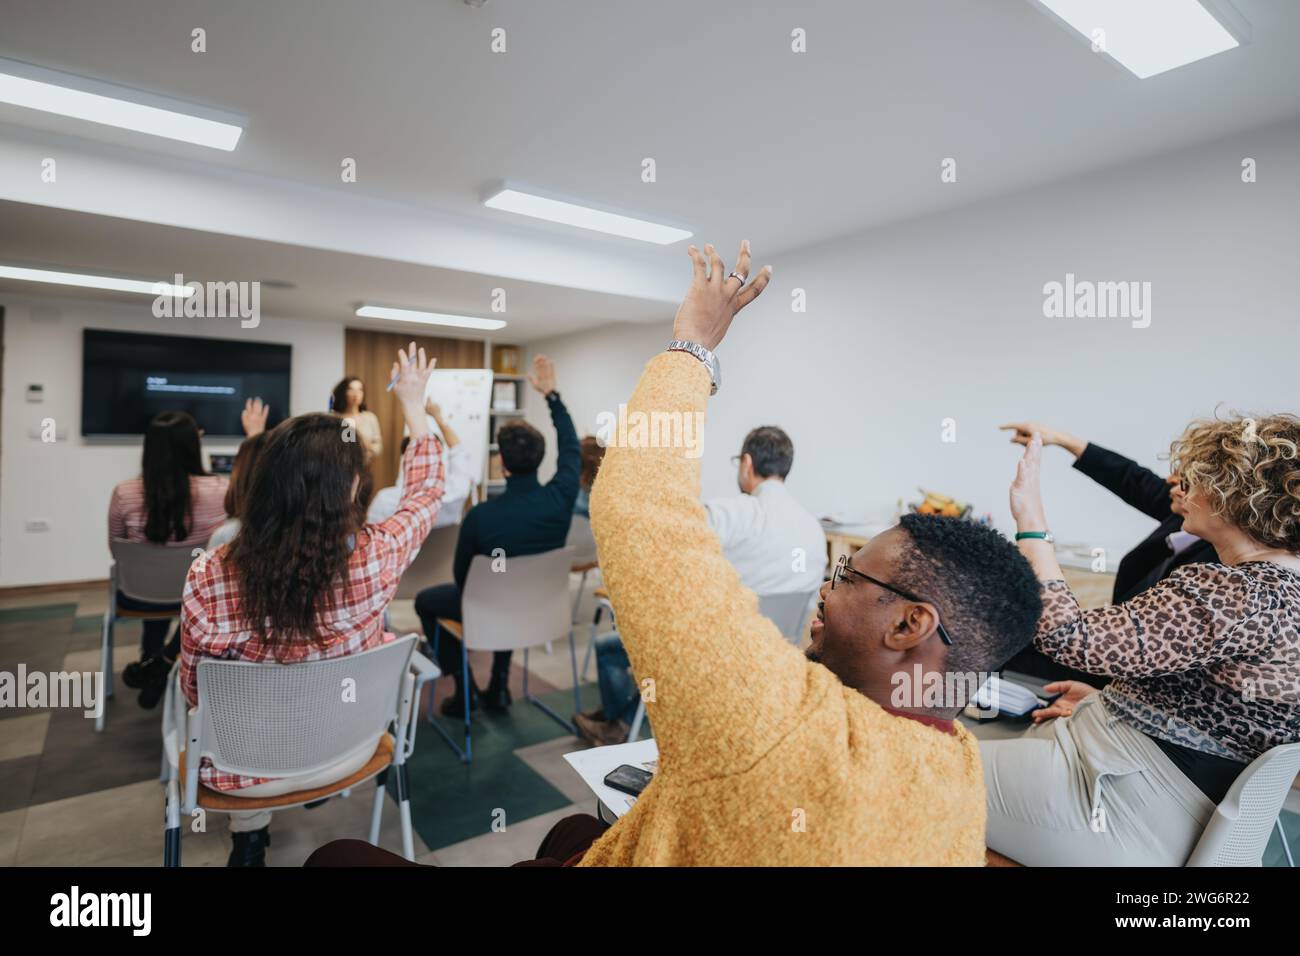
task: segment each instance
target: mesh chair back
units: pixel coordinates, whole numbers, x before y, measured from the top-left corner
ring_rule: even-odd
[[[453,581],[453,559],[460,528],[458,524],[436,528],[427,536],[414,560],[403,574],[394,595],[395,599],[413,598],[422,590],[428,587]]]
[[[1300,770],[1300,743],[1277,746],[1258,757],[1242,771],[1218,806],[1188,862],[1187,866],[1259,866],[1285,799]]]
[[[567,639],[572,626],[569,599],[569,577],[574,551],[568,546],[541,554],[505,558],[504,571],[492,571],[493,558],[481,555],[473,557],[462,598],[462,616],[465,647],[475,650],[510,650],[534,646],[553,640]]]
[[[809,605],[818,591],[814,590],[807,592],[793,592],[778,594],[759,595],[759,612],[776,624],[784,637],[796,646],[802,638],[802,628]]]
[[[585,516],[575,514],[572,519],[566,545],[574,550],[573,565],[584,565],[598,561],[595,538],[591,528],[590,519]]]
[[[200,752],[223,770],[253,776],[288,777],[322,770],[364,747],[373,745],[398,713],[402,680],[419,636],[412,634],[368,651],[333,659],[285,664],[204,659],[198,663],[198,692],[202,716]]]
[[[109,545],[116,566],[114,571],[118,590],[136,600],[161,604],[175,604],[181,601],[189,568],[202,549],[195,546],[169,545],[113,539]]]

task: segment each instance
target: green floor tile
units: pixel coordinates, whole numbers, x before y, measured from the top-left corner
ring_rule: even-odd
[[[76,603],[64,603],[26,607],[12,608],[0,610],[0,624],[28,621],[57,619],[63,617],[74,617],[77,607]]]

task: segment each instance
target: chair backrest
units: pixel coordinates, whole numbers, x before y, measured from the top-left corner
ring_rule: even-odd
[[[1186,866],[1259,866],[1285,799],[1300,770],[1300,743],[1276,746],[1257,758],[1242,771],[1216,809],[1187,862]]]
[[[110,541],[110,550],[115,562],[114,577],[117,589],[135,600],[161,604],[178,604],[183,595],[187,575],[192,562],[204,551],[199,546],[158,544],[115,539]]]
[[[807,615],[808,608],[818,591],[812,591],[759,595],[759,609],[762,614],[777,625],[783,636],[793,644],[798,645],[802,639],[802,627]]]
[[[472,561],[462,597],[463,642],[467,648],[477,650],[510,650],[532,646],[567,637],[572,627],[569,585],[569,575],[574,553],[572,548],[566,547],[534,555],[503,558],[503,570],[493,572],[493,558],[477,554]]]
[[[201,659],[197,669],[200,722],[199,752],[223,770],[253,776],[288,777],[320,771],[376,741],[398,712],[402,682],[419,635],[411,634],[376,648],[349,656],[287,664]]]
[[[461,525],[457,524],[433,529],[424,541],[414,559],[401,577],[394,598],[413,598],[424,588],[453,581],[453,559]]]
[[[589,518],[583,515],[575,514],[572,519],[566,545],[574,549],[573,564],[578,566],[598,561],[596,545]]]

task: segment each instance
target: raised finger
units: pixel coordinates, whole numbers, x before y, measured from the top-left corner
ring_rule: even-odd
[[[763,267],[755,278],[741,289],[735,299],[737,312],[742,309],[760,295],[770,282],[772,275],[772,267],[768,265]]]
[[[693,279],[697,281],[703,281],[707,280],[707,265],[704,257],[694,245],[688,246],[688,253],[692,261],[693,267]]]
[[[749,275],[750,265],[750,252],[748,240],[742,240],[735,265],[733,271],[738,275],[727,277],[727,288],[734,293],[740,290],[744,285]]]
[[[719,285],[722,283],[725,266],[722,260],[713,246],[710,244],[705,246],[705,251],[709,258],[710,271],[709,280],[712,284]]]

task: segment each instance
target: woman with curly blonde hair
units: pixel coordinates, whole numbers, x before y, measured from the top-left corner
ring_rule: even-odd
[[[1193,422],[1171,448],[1172,468],[1181,481],[1185,530],[1212,543],[1221,563],[1188,563],[1148,590],[1122,604],[1082,611],[1063,578],[1051,544],[1039,486],[1041,435],[1031,437],[1009,494],[1019,546],[1043,584],[1044,607],[1034,646],[1061,664],[1115,678],[1102,692],[1079,682],[1062,682],[1063,697],[1035,716],[1039,724],[1020,738],[984,742],[981,747],[988,797],[987,844],[1011,858],[1030,865],[1184,865],[1215,808],[1245,765],[1272,747],[1300,741],[1300,418],[1281,414]]]

